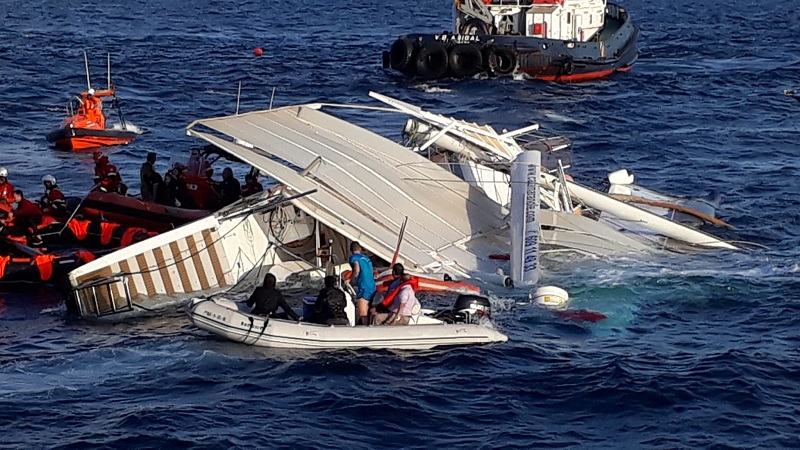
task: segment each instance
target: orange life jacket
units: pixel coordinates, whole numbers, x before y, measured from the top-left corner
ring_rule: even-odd
[[[0,256],[0,278],[1,280],[4,276],[6,267],[11,258],[10,256]]]
[[[86,238],[88,232],[88,228],[91,222],[87,220],[79,220],[73,218],[68,222],[68,226],[78,240],[81,241]]]
[[[15,201],[13,193],[14,193],[14,188],[12,184],[8,182],[4,182],[0,187],[0,197],[5,198],[8,202],[10,204],[14,203]]]
[[[106,245],[110,244],[113,236],[113,232],[116,228],[120,226],[118,223],[108,222],[101,222],[100,226],[101,228],[101,238],[100,240],[102,245]]]
[[[412,276],[409,280],[401,283],[394,289],[387,292],[384,298],[381,302],[383,306],[388,308],[392,303],[402,287],[407,286],[411,286],[414,291],[417,291],[419,288],[419,278]],[[394,280],[383,282],[388,287]]]
[[[43,281],[47,281],[51,278],[53,271],[53,262],[56,256],[52,255],[37,255],[34,260],[35,264],[36,264],[39,271],[41,280]]]

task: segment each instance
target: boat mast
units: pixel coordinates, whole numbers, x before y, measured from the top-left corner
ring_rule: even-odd
[[[111,63],[110,52],[108,52],[107,55],[107,89],[111,91]]]
[[[88,60],[88,56],[86,51],[84,51],[85,71],[86,74],[87,90],[91,89],[90,75],[89,70]]]
[[[236,103],[236,108],[235,115],[239,116],[240,103],[240,99],[242,86],[242,82],[240,81],[239,80],[238,89]]]

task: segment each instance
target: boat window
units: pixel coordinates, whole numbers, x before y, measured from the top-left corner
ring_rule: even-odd
[[[571,13],[569,12],[567,12],[567,16],[566,21],[567,24],[570,24],[571,20]]]
[[[593,15],[590,15],[589,18],[589,24],[592,24],[592,21]]]

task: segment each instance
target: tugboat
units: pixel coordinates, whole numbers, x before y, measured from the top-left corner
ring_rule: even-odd
[[[388,51],[383,51],[383,66],[422,80],[471,77],[482,74],[493,76],[525,76],[546,81],[569,82],[587,81],[607,77],[616,72],[628,72],[639,55],[636,43],[639,32],[624,8],[601,0],[455,0],[454,31],[437,34],[412,34],[399,37]]]
[[[70,101],[67,106],[67,117],[61,126],[47,134],[46,138],[48,142],[54,143],[56,147],[68,150],[77,151],[112,145],[128,144],[136,138],[138,130],[125,122],[116,93],[115,86],[111,83],[110,74],[110,54],[108,61],[107,90],[96,90],[92,88],[89,75],[88,58],[84,52],[87,83],[87,91],[81,93]],[[103,97],[113,98],[113,104],[119,114],[119,123],[110,128],[106,128],[106,118],[102,109]]]

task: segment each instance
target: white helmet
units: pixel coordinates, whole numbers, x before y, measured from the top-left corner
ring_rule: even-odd
[[[87,95],[93,95],[95,94],[95,90],[93,88],[89,88],[91,89],[88,89],[87,93],[89,94]]]
[[[47,175],[46,175],[42,178],[42,182],[44,183],[48,182],[52,184],[52,185],[56,185],[56,178],[53,176],[49,174]]]
[[[4,167],[0,167],[0,177],[7,178],[8,176],[8,170]]]

